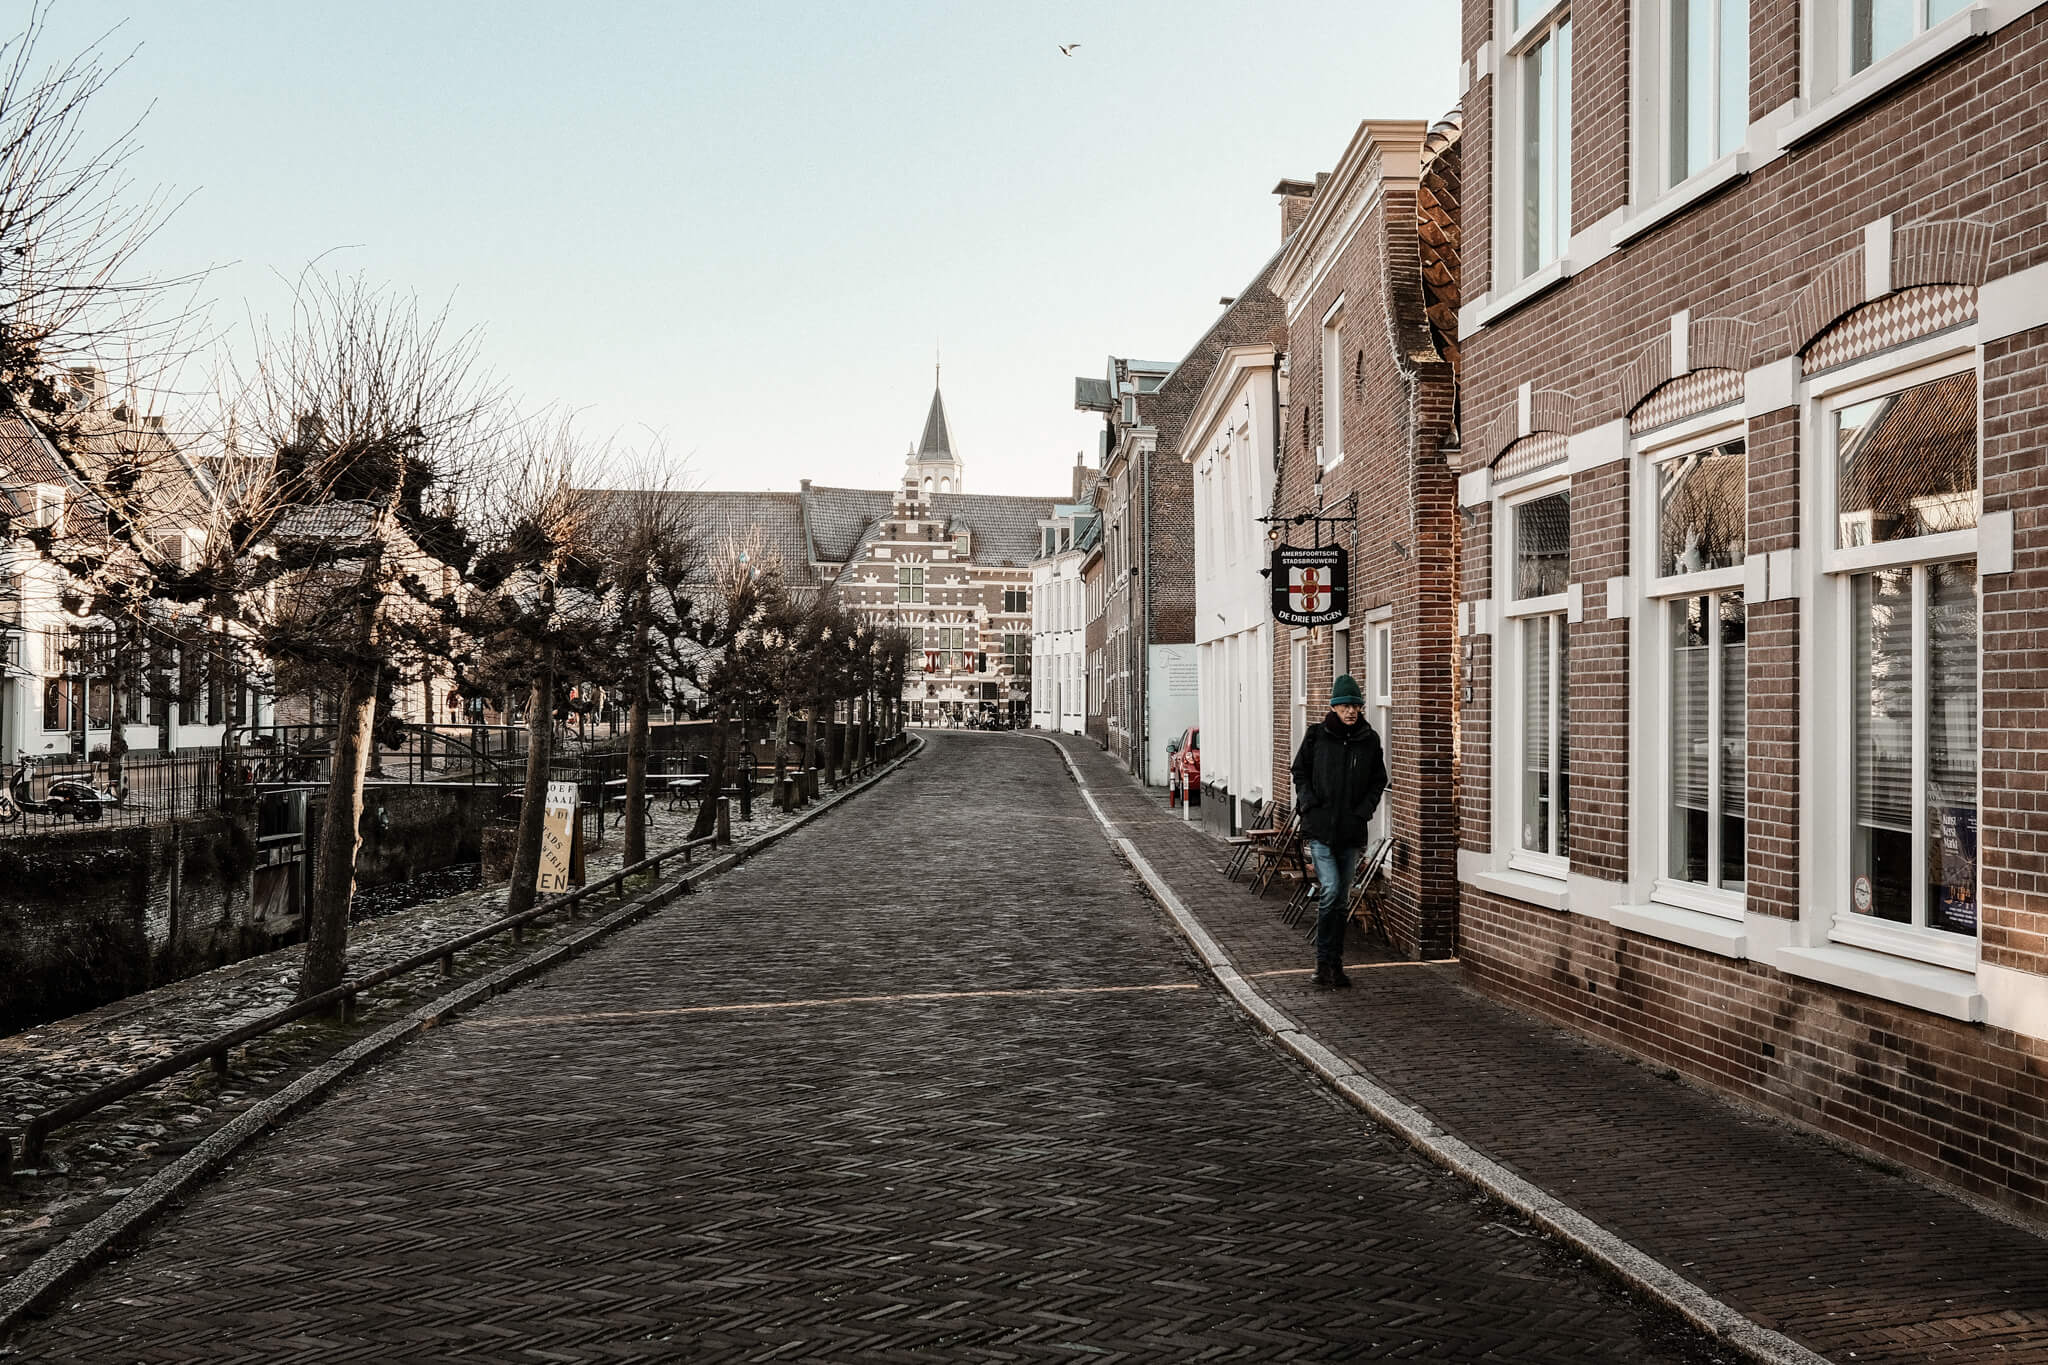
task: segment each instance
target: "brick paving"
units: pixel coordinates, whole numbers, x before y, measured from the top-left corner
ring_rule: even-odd
[[[522,944],[507,934],[461,953],[452,979],[430,969],[399,978],[361,997],[357,1018],[348,1025],[314,1017],[288,1026],[236,1051],[228,1076],[198,1066],[56,1132],[39,1167],[0,1187],[0,1278],[13,1275],[242,1112],[342,1050],[455,985],[482,977],[582,927],[560,919],[531,928]],[[0,1140],[15,1141],[30,1118],[68,1099],[294,1001],[304,948],[294,945],[162,986],[77,1015],[0,1037]],[[351,974],[358,974],[404,959],[502,917],[507,894],[502,883],[419,903],[351,927]],[[658,850],[687,839],[695,813],[671,810],[657,802],[647,846]],[[746,845],[792,819],[764,800],[755,803],[752,822],[733,818],[734,842]],[[624,841],[614,828],[588,856],[589,875],[597,879],[620,866]]]
[[[260,1145],[10,1346],[35,1361],[844,1360],[1133,1360],[1383,1358],[1687,1362],[1728,1358],[1374,1128],[1283,1057],[1211,986],[1095,826],[1051,748],[1020,736],[942,735],[902,774],[691,898],[528,987],[431,1034]]]
[[[2048,1241],[1922,1185],[1464,988],[1456,965],[1370,960],[1350,993],[1316,993],[1306,978],[1314,956],[1299,932],[1281,923],[1282,894],[1260,901],[1221,874],[1228,849],[1141,787],[1093,743],[1066,735],[1061,742],[1082,771],[1098,804],[1247,974],[1301,968],[1257,983],[1269,1000],[1435,1122],[1750,1316],[1836,1361],[2048,1361]]]

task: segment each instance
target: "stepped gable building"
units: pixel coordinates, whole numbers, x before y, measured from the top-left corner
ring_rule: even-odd
[[[676,495],[692,500],[712,560],[728,563],[742,555],[779,565],[788,582],[830,591],[878,627],[908,632],[918,653],[904,697],[913,724],[959,723],[977,717],[1028,725],[1031,671],[1031,566],[1041,546],[1041,526],[1062,496],[1026,497],[964,493],[965,464],[956,448],[940,391],[935,390],[920,439],[906,457],[902,479],[894,490],[835,488],[803,481],[798,493],[696,492]]]
[[[2048,7],[2040,1],[1692,0],[1687,7],[1641,0],[1463,0],[1467,174],[1458,337],[1462,350],[1461,955],[1477,987],[2035,1218],[2048,1212],[2048,809],[2043,637],[2048,637],[2048,184],[2038,172],[2048,129]]]
[[[1435,266],[1456,256],[1443,209],[1456,196],[1459,125],[1454,117],[1432,129],[1420,121],[1361,122],[1334,171],[1319,179],[1272,277],[1286,310],[1287,394],[1272,507],[1279,516],[1355,515],[1322,527],[1322,544],[1335,540],[1349,555],[1349,618],[1328,627],[1271,627],[1272,791],[1292,800],[1289,767],[1308,730],[1326,715],[1333,677],[1351,673],[1365,691],[1367,717],[1383,739],[1392,783],[1371,832],[1393,841],[1385,922],[1394,944],[1417,957],[1444,957],[1454,949],[1458,895],[1454,772],[1456,488],[1445,454],[1455,437],[1455,375],[1430,321],[1430,305],[1448,279],[1439,267],[1437,290],[1425,289],[1425,223]],[[1305,547],[1318,539],[1313,521],[1277,527],[1284,542]]]

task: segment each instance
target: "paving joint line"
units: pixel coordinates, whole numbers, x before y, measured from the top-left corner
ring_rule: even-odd
[[[1707,1334],[1763,1365],[1832,1365],[1827,1359],[1784,1334],[1762,1325],[1560,1199],[1465,1142],[1389,1091],[1363,1066],[1333,1050],[1264,997],[1120,828],[1103,813],[1066,745],[1049,735],[1035,734],[1055,749],[1109,842],[1117,848],[1232,1001],[1329,1088],[1438,1165],[1510,1207],[1635,1290],[1670,1309]]]
[[[924,750],[925,742],[914,735],[909,750],[864,780],[818,802],[791,821],[667,884],[657,883],[573,935],[420,1006],[384,1028],[357,1041],[271,1095],[242,1111],[93,1221],[40,1256],[0,1286],[0,1340],[92,1270],[256,1140],[325,1097],[340,1084],[417,1037],[581,954],[584,950],[694,890],[705,881],[731,871],[786,837],[893,775]]]

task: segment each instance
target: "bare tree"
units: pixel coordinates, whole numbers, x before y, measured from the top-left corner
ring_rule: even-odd
[[[602,509],[600,544],[606,557],[615,605],[613,625],[618,639],[602,679],[624,693],[628,706],[624,864],[631,865],[647,857],[646,841],[649,711],[655,700],[676,700],[697,656],[686,648],[695,610],[685,587],[701,562],[698,532],[690,501],[667,488],[669,465],[655,453],[632,480],[633,488],[596,494]]]
[[[307,276],[298,291],[288,332],[261,334],[259,367],[223,443],[231,485],[220,489],[227,534],[209,545],[209,566],[264,654],[282,670],[321,674],[332,680],[338,699],[326,806],[318,839],[300,992],[307,997],[343,980],[365,778],[370,762],[377,701],[404,613],[465,566],[472,550],[459,515],[476,482],[466,477],[499,405],[496,393],[479,375],[473,337],[449,335],[445,315],[422,315],[413,299],[383,293],[358,278]]]
[[[551,417],[525,422],[507,434],[479,519],[484,547],[472,564],[468,587],[455,618],[470,649],[460,668],[468,686],[501,690],[524,689],[527,695],[528,746],[522,807],[516,837],[506,909],[515,914],[534,904],[541,852],[546,790],[553,755],[555,718],[563,706],[561,682],[600,673],[613,652],[619,616],[613,601],[615,561],[605,553],[598,501],[577,476],[592,458],[565,418]]]

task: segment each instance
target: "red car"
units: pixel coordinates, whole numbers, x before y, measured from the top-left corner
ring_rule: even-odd
[[[1179,740],[1170,743],[1168,764],[1170,783],[1186,794],[1190,804],[1200,804],[1201,768],[1199,744],[1199,725],[1187,728]]]

